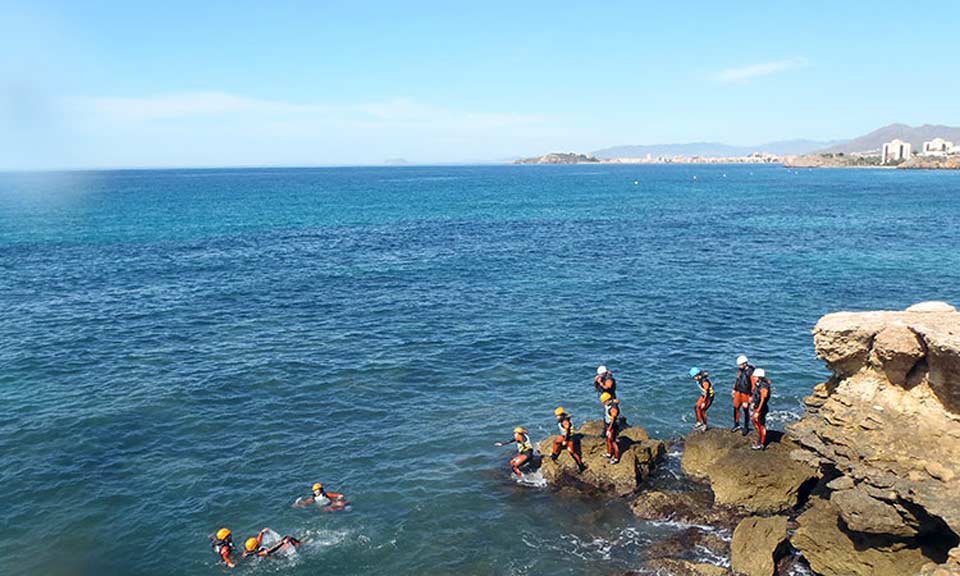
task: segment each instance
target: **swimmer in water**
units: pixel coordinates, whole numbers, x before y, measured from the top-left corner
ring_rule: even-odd
[[[300,507],[312,504],[322,507],[324,511],[333,512],[345,509],[350,504],[346,500],[344,495],[339,493],[325,491],[324,487],[322,483],[315,483],[312,487],[312,494],[306,498],[298,499],[295,505]]]
[[[285,536],[276,544],[268,548],[262,545],[263,536],[270,531],[270,528],[263,528],[258,534],[257,538],[250,538],[246,540],[244,547],[244,551],[241,557],[243,559],[249,559],[259,557],[267,557],[288,546],[296,547],[300,545],[301,541],[291,536]]]

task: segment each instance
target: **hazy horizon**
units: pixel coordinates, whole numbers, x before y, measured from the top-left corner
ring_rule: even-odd
[[[84,5],[61,2],[0,3],[4,74],[0,89],[0,170],[164,168],[375,166],[400,158],[412,164],[484,164],[554,151],[589,152],[613,146],[711,142],[740,146],[799,139],[827,141],[853,138],[890,123],[959,125],[960,113],[949,96],[960,92],[960,79],[949,50],[937,50],[938,39],[951,37],[960,6],[906,9],[891,2],[862,7],[817,2],[796,6],[755,5],[736,9],[703,2],[676,7],[613,3],[587,10],[581,4],[453,6],[437,2],[310,5],[285,1],[269,8],[245,3],[134,5],[114,2]]]

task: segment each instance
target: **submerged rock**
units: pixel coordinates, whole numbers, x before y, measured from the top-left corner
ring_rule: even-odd
[[[625,496],[636,492],[648,478],[665,451],[665,442],[650,438],[644,429],[636,426],[623,429],[618,437],[622,460],[617,464],[610,464],[604,456],[606,445],[603,435],[603,422],[591,421],[577,430],[573,440],[579,445],[581,454],[587,469],[580,474],[571,456],[564,449],[555,463],[550,457],[556,436],[547,437],[538,444],[543,457],[540,470],[547,481],[555,485],[571,485],[617,496]]]
[[[754,517],[743,519],[734,531],[731,546],[731,565],[734,572],[750,576],[774,576],[778,561],[787,554],[789,547],[787,543],[787,530],[788,520],[786,516]]]
[[[646,551],[646,555],[652,558],[669,558],[678,559],[694,551],[701,552],[705,551],[712,555],[722,558],[727,557],[730,551],[729,542],[718,531],[710,530],[695,526],[691,526],[657,542]]]
[[[631,504],[631,510],[638,519],[653,521],[671,521],[692,525],[721,527],[731,529],[743,517],[743,513],[733,508],[716,506],[712,494],[706,489],[696,491],[650,491],[641,493]]]
[[[628,576],[650,575],[663,576],[727,576],[731,573],[725,568],[715,565],[684,560],[665,558],[659,558],[648,561],[645,564],[646,571],[641,571],[628,573]]]
[[[771,441],[765,451],[751,451],[752,436],[745,437],[740,434],[718,429],[713,429],[703,433],[692,432],[687,438],[682,463],[683,470],[687,475],[709,482],[717,504],[727,506],[737,506],[754,513],[779,513],[797,506],[805,492],[815,483],[818,475],[815,469],[792,458],[790,453],[800,447],[790,439],[773,432],[767,433]]]

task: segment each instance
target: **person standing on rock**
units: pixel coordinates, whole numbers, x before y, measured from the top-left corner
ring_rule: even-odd
[[[565,447],[577,464],[578,471],[582,473],[586,468],[578,451],[574,439],[574,428],[571,417],[562,407],[558,407],[555,411],[558,426],[560,433],[554,443],[551,459],[557,462],[561,449]]]
[[[693,429],[703,432],[707,430],[707,411],[712,404],[715,394],[707,372],[696,367],[692,367],[689,372],[690,376],[696,381],[700,389],[700,394],[695,407],[695,413],[697,422]]]
[[[595,389],[599,396],[601,396],[605,393],[609,394],[615,399],[617,398],[616,389],[616,382],[612,372],[604,365],[602,365],[597,367],[594,383]],[[604,406],[604,414],[606,413],[606,409]],[[601,404],[604,404],[601,399]]]
[[[769,408],[770,387],[772,383],[766,376],[764,369],[760,368],[753,373],[756,379],[756,386],[752,397],[753,417],[753,422],[758,434],[758,441],[750,447],[755,450],[761,450],[765,449],[766,443],[766,419]]]
[[[732,394],[733,399],[734,419],[734,425],[731,430],[734,432],[741,430],[744,437],[749,433],[750,415],[750,404],[756,381],[754,375],[754,366],[749,364],[748,359],[745,355],[740,355],[737,359],[738,371]],[[744,423],[742,428],[740,424],[740,411],[742,408],[744,415]]]
[[[534,453],[534,449],[527,430],[519,426],[514,429],[514,434],[513,441],[516,443],[518,454],[508,462],[512,468],[515,475],[519,478],[523,478],[521,467],[529,464],[533,461]],[[500,447],[510,443],[508,442],[496,442],[495,446]]]
[[[616,464],[620,463],[621,453],[618,443],[619,421],[620,416],[619,401],[611,396],[609,392],[605,392],[601,395],[600,399],[604,406],[605,440],[606,438],[607,453],[603,456],[609,459],[609,464]]]

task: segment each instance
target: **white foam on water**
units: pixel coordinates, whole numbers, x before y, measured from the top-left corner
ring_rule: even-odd
[[[537,471],[533,472],[524,473],[522,477],[516,477],[514,474],[515,482],[520,485],[535,488],[545,488],[548,484],[541,472]]]

